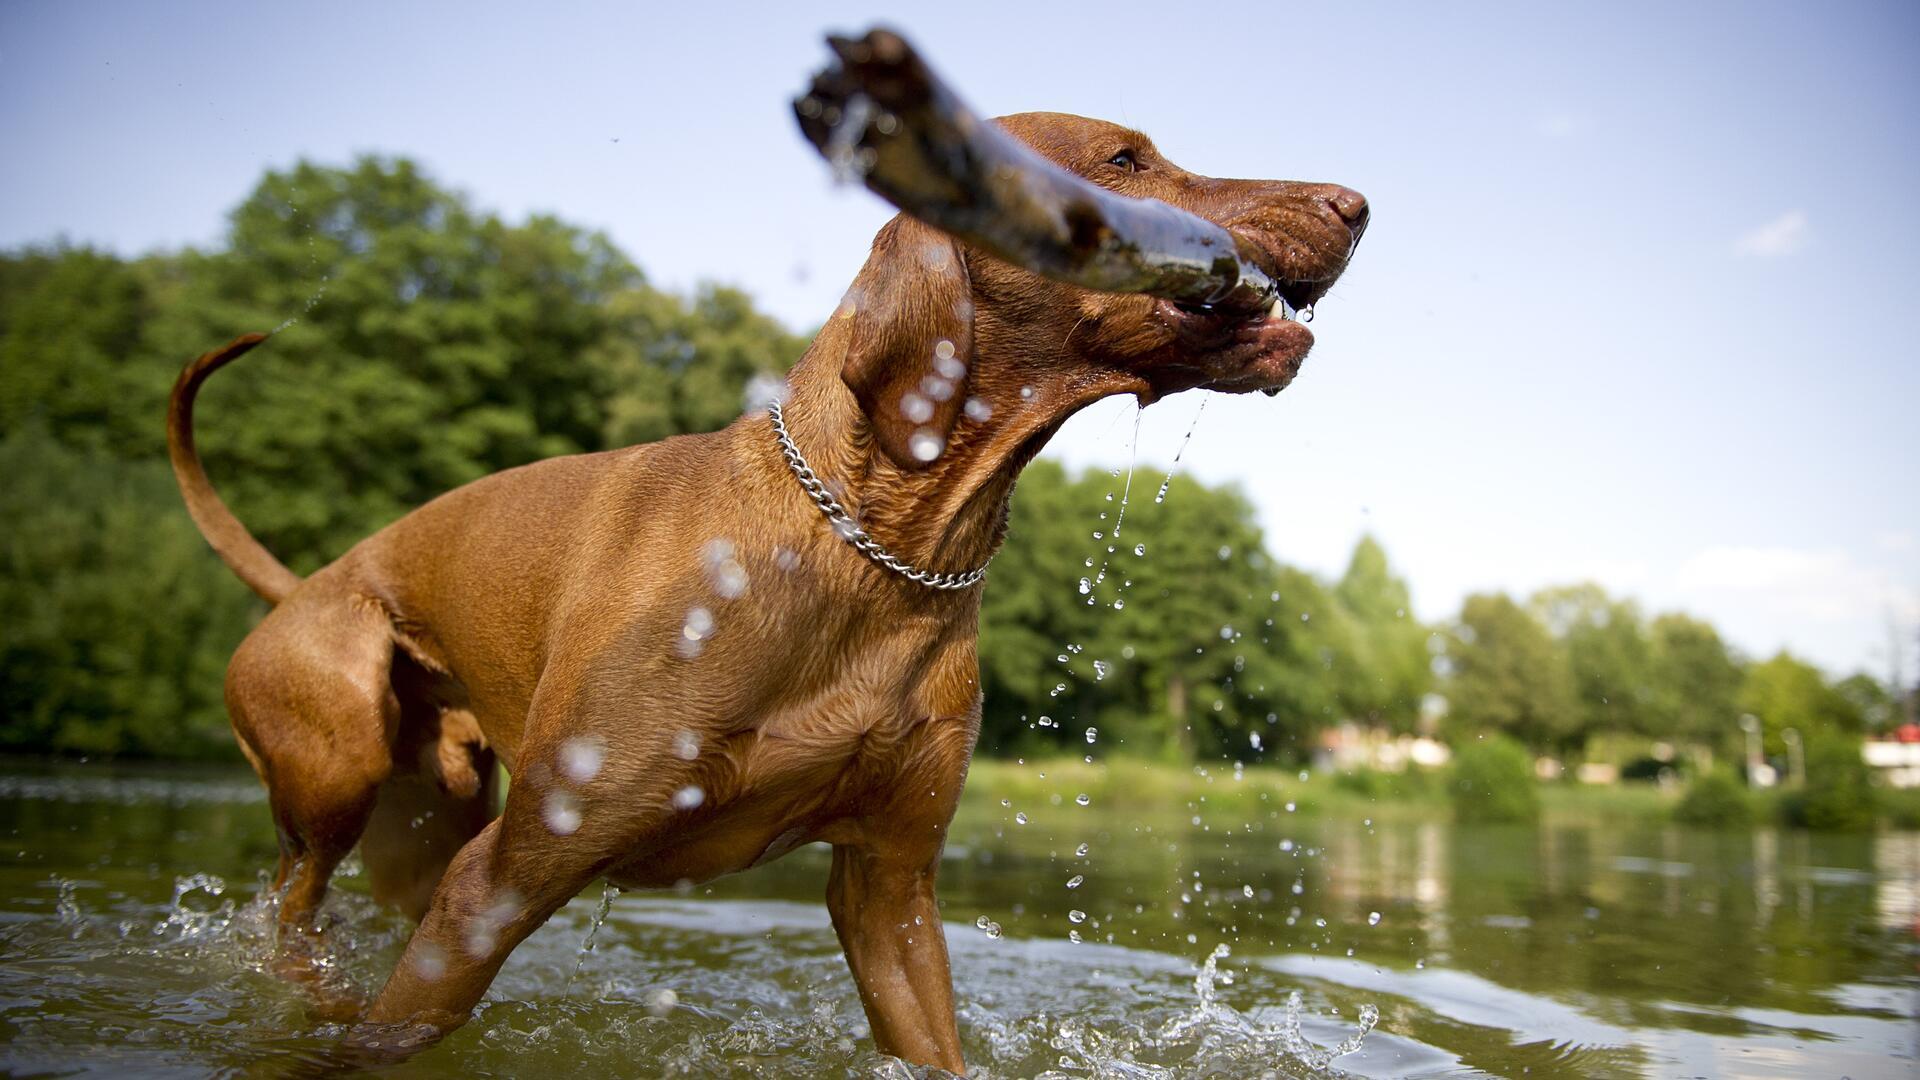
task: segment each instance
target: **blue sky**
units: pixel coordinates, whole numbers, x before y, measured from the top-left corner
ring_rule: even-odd
[[[1888,5],[1349,5],[947,4],[877,9],[836,3],[797,5],[518,5],[116,5],[9,2],[0,16],[0,246],[64,236],[126,252],[218,242],[226,213],[267,168],[375,151],[416,156],[440,179],[512,218],[539,210],[606,231],[660,283],[734,282],[797,328],[829,313],[888,210],[864,191],[838,189],[796,134],[785,104],[821,58],[820,32],[885,20],[908,31],[983,113],[1059,109],[1144,128],[1174,160],[1201,173],[1340,181],[1369,195],[1375,217],[1354,269],[1318,311],[1319,344],[1300,379],[1278,399],[1210,396],[1182,466],[1246,488],[1282,558],[1333,574],[1362,530],[1377,534],[1413,585],[1420,615],[1444,618],[1468,591],[1594,579],[1647,605],[1705,615],[1750,653],[1788,646],[1834,670],[1888,669],[1888,620],[1904,625],[1909,675],[1920,617],[1920,504],[1914,483],[1920,368],[1911,330],[1920,243],[1920,6]],[[1114,401],[1072,422],[1049,452],[1072,463],[1124,467],[1132,450],[1132,405]],[[1202,400],[1188,393],[1146,410],[1137,448],[1144,469],[1170,461]]]

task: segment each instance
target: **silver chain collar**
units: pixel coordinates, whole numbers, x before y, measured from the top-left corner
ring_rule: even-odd
[[[857,524],[850,513],[841,505],[809,466],[793,441],[784,423],[781,402],[775,401],[768,406],[772,426],[786,461],[803,488],[831,523],[834,531],[870,560],[927,587],[944,590],[960,590],[973,587],[985,577],[987,563],[963,573],[935,573],[915,567],[890,553]]]

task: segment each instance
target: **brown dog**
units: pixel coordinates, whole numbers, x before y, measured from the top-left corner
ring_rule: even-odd
[[[752,411],[721,432],[513,468],[438,497],[302,582],[255,541],[213,493],[191,444],[191,403],[206,376],[263,339],[252,335],[191,363],[175,386],[168,425],[173,462],[191,514],[227,565],[275,607],[234,654],[225,692],[239,743],[269,789],[282,851],[275,880],[284,930],[307,929],[337,862],[360,842],[374,894],[422,920],[359,1033],[363,1045],[416,1045],[464,1022],[512,948],[597,876],[643,888],[709,879],[770,860],[813,840],[834,846],[827,903],[881,1051],[959,1072],[963,1068],[934,879],[978,731],[977,587],[934,588],[861,555],[808,494],[767,413]],[[851,291],[791,374],[783,421],[795,452],[880,549],[927,572],[959,572],[984,564],[1001,541],[1016,474],[1071,414],[1099,398],[1127,392],[1146,402],[1195,386],[1237,392],[1286,386],[1313,342],[1298,321],[1194,312],[1152,297],[1098,293],[1042,280],[901,216],[882,229]],[[1173,166],[1137,131],[1062,114],[1020,114],[999,123],[1061,167],[1124,194],[1165,200],[1253,240],[1295,307],[1316,301],[1345,267],[1368,216],[1363,197],[1340,186],[1202,178]],[[501,816],[490,822],[488,782],[496,754],[515,778]]]

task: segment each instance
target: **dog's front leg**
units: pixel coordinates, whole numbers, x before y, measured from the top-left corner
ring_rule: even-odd
[[[879,1050],[916,1064],[937,1066],[956,1073],[965,1072],[953,1008],[947,949],[934,889],[939,853],[917,844],[911,854],[851,845],[835,845],[828,891],[828,908],[854,977]]]
[[[529,843],[525,828],[515,828],[510,810],[457,853],[397,966],[360,1025],[349,1035],[349,1044],[374,1061],[403,1058],[465,1023],[511,951],[591,881],[602,867],[586,844]]]

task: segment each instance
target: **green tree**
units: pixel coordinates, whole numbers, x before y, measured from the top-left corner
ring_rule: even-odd
[[[1580,728],[1571,675],[1564,656],[1545,627],[1506,594],[1477,594],[1467,597],[1447,645],[1449,722],[1455,743],[1485,730],[1504,732],[1536,751],[1561,750],[1578,740]]]
[[[755,379],[781,375],[796,362],[808,343],[753,307],[750,298],[734,288],[703,286],[690,301],[648,289],[630,289],[612,298],[608,312],[613,327],[587,355],[589,363],[605,373],[613,391],[604,404],[603,442],[617,446],[653,441],[682,432],[715,430],[732,421],[743,410],[742,390]]]
[[[1531,598],[1530,606],[1559,643],[1565,655],[1576,705],[1576,720],[1559,738],[1561,749],[1577,753],[1591,735],[1603,732],[1658,733],[1654,649],[1635,604],[1610,598],[1598,585],[1592,583],[1541,590]]]
[[[1742,667],[1711,625],[1681,614],[1664,614],[1655,619],[1651,628],[1654,667],[1653,734],[1679,739],[1715,751],[1738,752],[1738,696],[1745,676]]]
[[[221,692],[226,655],[261,609],[209,552],[182,510],[169,470],[157,461],[128,466],[99,453],[63,446],[37,421],[0,436],[0,529],[0,744],[0,749],[189,757],[231,755]]]
[[[1887,686],[1869,674],[1858,672],[1841,680],[1834,685],[1835,691],[1851,705],[1861,718],[1863,730],[1876,732],[1886,730],[1896,725],[1898,712],[1894,695]]]
[[[220,731],[220,670],[257,609],[191,528],[165,465],[162,419],[168,390],[185,360],[242,332],[280,327],[269,346],[209,383],[201,407],[200,442],[212,474],[243,520],[297,570],[311,570],[419,502],[481,475],[537,458],[718,426],[739,413],[747,379],[785,370],[803,347],[735,290],[706,288],[690,301],[656,292],[604,237],[543,216],[512,225],[477,210],[403,160],[366,158],[343,170],[304,163],[267,176],[233,214],[225,248],[125,260],[86,249],[47,247],[0,255],[0,422],[9,485],[0,502],[0,659],[5,665],[0,747],[78,752],[182,755],[232,745]],[[661,415],[634,423],[642,399],[672,403]]]
[[[1345,713],[1410,734],[1417,725],[1421,701],[1431,688],[1433,679],[1428,643],[1430,632],[1412,615],[1409,589],[1404,581],[1392,573],[1384,548],[1371,536],[1363,536],[1354,549],[1345,572],[1334,588],[1334,598],[1352,620],[1355,636],[1355,667],[1360,677],[1345,691]]]
[[[1796,730],[1807,745],[1824,735],[1859,735],[1864,723],[1858,707],[1829,684],[1820,670],[1783,651],[1749,669],[1737,700],[1741,711],[1757,716],[1762,726],[1765,754],[1776,756],[1787,753],[1782,731],[1790,728]]]
[[[1321,582],[1271,560],[1244,495],[1179,477],[1165,502],[1131,499],[1122,518],[1125,481],[1093,470],[1073,479],[1049,461],[1030,466],[1014,498],[1007,544],[997,559],[984,596],[981,659],[987,704],[982,745],[991,752],[1017,753],[1041,745],[1084,747],[1083,729],[1096,728],[1099,749],[1185,760],[1226,755],[1247,761],[1273,754],[1300,757],[1315,730],[1339,717],[1342,685],[1361,684],[1351,621]]]

